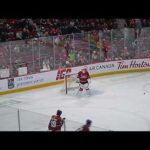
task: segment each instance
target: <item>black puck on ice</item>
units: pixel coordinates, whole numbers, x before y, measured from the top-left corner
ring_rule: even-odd
[[[145,94],[145,93],[144,92],[144,94]]]

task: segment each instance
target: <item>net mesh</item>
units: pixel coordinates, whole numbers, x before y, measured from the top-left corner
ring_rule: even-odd
[[[79,87],[78,81],[77,74],[71,74],[69,75],[70,74],[66,75],[66,77],[65,81],[67,85],[68,90],[75,89]]]

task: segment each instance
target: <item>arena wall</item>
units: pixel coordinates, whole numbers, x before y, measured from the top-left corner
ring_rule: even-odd
[[[62,84],[64,81],[64,77],[67,72],[69,74],[76,73],[84,66],[78,66],[80,67],[64,68],[52,71],[39,73],[38,74],[26,75],[18,77],[5,79],[0,80],[0,95],[1,95],[18,92],[28,90],[45,87],[54,85],[58,84]],[[124,73],[135,72],[139,72],[150,71],[150,59],[133,59],[129,60],[123,60],[104,62],[87,65],[91,77],[96,77],[108,75]]]

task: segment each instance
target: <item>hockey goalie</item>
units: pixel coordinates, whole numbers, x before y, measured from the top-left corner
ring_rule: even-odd
[[[79,70],[77,77],[77,81],[79,84],[79,92],[80,94],[84,91],[82,90],[85,90],[89,96],[90,92],[89,87],[90,76],[86,66],[84,66],[81,70],[80,72]]]

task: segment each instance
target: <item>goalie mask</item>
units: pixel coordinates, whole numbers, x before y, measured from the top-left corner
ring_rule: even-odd
[[[87,71],[87,67],[85,66],[80,70],[83,72]]]

